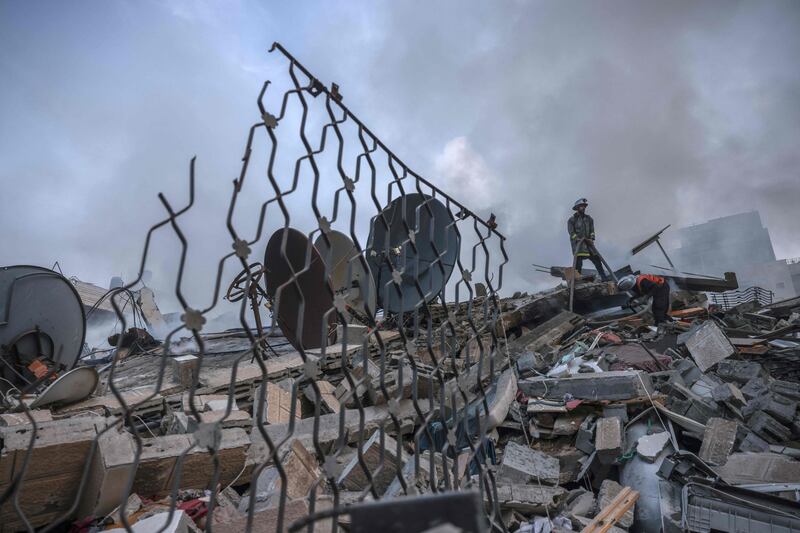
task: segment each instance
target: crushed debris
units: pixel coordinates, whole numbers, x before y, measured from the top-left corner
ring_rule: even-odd
[[[723,279],[665,276],[658,285],[674,287],[668,319],[612,281],[600,281],[571,267],[551,267],[551,274],[566,281],[548,291],[500,298],[489,278],[473,293],[470,270],[455,271],[469,298],[444,303],[444,284],[410,308],[403,307],[434,268],[412,275],[385,267],[373,252],[344,250],[345,284],[334,291],[320,251],[326,249],[295,231],[299,249],[313,251],[320,284],[301,287],[302,276],[281,250],[288,294],[247,284],[257,275],[276,285],[275,261],[247,264],[248,243],[236,239],[233,249],[245,268],[230,284],[229,299],[241,303],[241,316],[252,312],[256,326],[210,333],[203,312],[184,306],[181,327],[169,333],[152,289],[116,287],[106,292],[80,282],[72,316],[89,308],[114,312],[120,294],[143,319],[109,338],[110,349],[84,351],[85,318],[70,327],[69,344],[41,343],[41,329],[25,323],[24,336],[4,341],[0,420],[0,533],[53,526],[75,531],[289,531],[471,531],[798,531],[800,522],[800,299],[762,306],[756,299],[725,310],[710,303],[704,291],[735,289],[736,275],[728,272]],[[398,293],[385,298],[382,315],[376,320],[376,282],[347,283],[357,261],[366,273],[366,260],[376,262],[376,276]],[[338,85],[329,90],[308,74],[309,86],[288,91],[342,103]],[[278,310],[278,303],[300,309],[307,303],[318,316],[314,323],[293,322]],[[45,295],[76,293],[70,281],[48,270]],[[36,296],[24,311],[58,324],[51,305]],[[463,209],[457,218],[494,232],[497,228]],[[280,120],[262,109],[263,127],[272,134]],[[422,232],[400,235],[424,249]],[[637,276],[627,267],[609,273],[612,278]],[[260,321],[262,307],[273,313],[269,329]],[[48,354],[30,356],[22,339]],[[281,48],[294,70],[308,72]],[[419,193],[417,211],[431,203]],[[283,228],[270,240],[278,249]],[[442,242],[459,238],[442,231]]]

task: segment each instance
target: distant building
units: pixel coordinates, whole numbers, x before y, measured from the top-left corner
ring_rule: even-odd
[[[768,230],[763,224],[757,210],[711,220],[707,222],[679,229],[678,234],[681,247],[671,252],[677,267],[681,270],[698,274],[721,275],[725,272],[736,272],[741,288],[757,286],[774,291],[776,299],[790,298],[799,293],[797,285],[800,285],[800,271],[796,285],[786,260],[777,261]]]
[[[787,259],[786,262],[788,266],[791,277],[792,282],[796,295],[800,295],[800,257],[797,258]]]

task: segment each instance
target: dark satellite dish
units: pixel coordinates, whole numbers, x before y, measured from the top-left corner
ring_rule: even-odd
[[[292,228],[285,228],[277,231],[272,235],[267,245],[265,256],[265,273],[267,293],[277,309],[277,321],[284,334],[295,349],[299,350],[319,348],[328,343],[328,339],[332,332],[336,314],[332,312],[328,313],[333,307],[332,289],[325,277],[325,266],[319,253],[304,234]],[[297,274],[296,282],[289,281]],[[306,271],[307,257],[310,260]]]
[[[447,208],[439,200],[422,194],[414,193],[396,199],[382,212],[389,226],[388,231],[379,215],[373,219],[367,250],[367,257],[377,290],[378,299],[382,308],[391,313],[409,312],[422,303],[414,281],[419,281],[426,302],[433,300],[443,289],[452,272],[460,252],[460,237],[455,228],[454,219]],[[390,285],[386,291],[386,284],[392,281],[392,269],[386,261],[402,272],[401,287],[402,301],[395,288]],[[416,252],[411,243],[409,233],[413,235]],[[404,216],[408,229],[403,225]]]
[[[11,266],[0,268],[0,356],[5,364],[0,367],[0,376],[13,383],[19,388],[37,379],[29,367],[37,360],[49,368],[60,372],[73,369],[82,350],[85,336],[85,315],[81,301],[72,283],[61,275],[49,269],[32,266]],[[0,381],[0,387],[7,383]]]
[[[376,292],[374,282],[369,270],[359,258],[360,254],[353,242],[346,234],[336,231],[329,231],[326,235],[330,245],[326,240],[325,236],[321,235],[315,240],[315,247],[323,258],[328,264],[328,275],[335,294],[343,296],[348,307],[363,315],[374,316],[376,308]]]

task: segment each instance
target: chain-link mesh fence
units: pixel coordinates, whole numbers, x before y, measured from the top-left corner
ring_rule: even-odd
[[[507,254],[493,220],[485,220],[408,167],[346,107],[337,85],[327,88],[277,43],[272,56],[285,66],[285,91],[277,93],[265,82],[258,99],[259,120],[249,130],[239,177],[234,181],[226,222],[232,251],[218,259],[210,306],[199,306],[183,289],[189,243],[181,218],[195,206],[195,160],[191,163],[188,201],[182,206],[158,194],[167,215],[147,232],[137,279],[108,293],[123,334],[131,324],[123,306],[131,301],[152,256],[151,243],[156,232],[172,232],[181,244],[175,295],[182,308],[180,324],[166,334],[157,349],[119,343],[92,398],[56,408],[45,418],[20,398],[39,384],[4,390],[4,411],[25,419],[2,429],[3,449],[0,464],[0,498],[2,531],[89,528],[114,521],[128,531],[143,524],[136,498],[161,505],[152,530],[169,531],[174,517],[188,514],[208,530],[321,530],[358,529],[352,510],[373,500],[389,501],[466,490],[477,499],[481,526],[506,530],[500,516],[493,470],[494,450],[490,434],[499,421],[493,408],[507,392],[501,376],[508,365],[498,321],[498,295]],[[247,184],[255,180],[268,187],[252,235],[240,228],[237,209]],[[241,330],[214,334],[202,330],[213,309],[236,302]],[[407,512],[393,521],[410,532],[419,513]],[[243,270],[223,297],[231,278],[223,272],[227,264]],[[267,238],[266,257],[254,257]],[[259,318],[265,304],[272,318]],[[447,505],[436,507],[445,521]],[[470,513],[459,506],[454,515]]]

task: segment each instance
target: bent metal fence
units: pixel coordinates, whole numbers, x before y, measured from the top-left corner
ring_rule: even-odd
[[[497,324],[503,267],[507,261],[503,235],[489,222],[412,170],[349,110],[336,84],[327,88],[277,42],[272,49],[285,69],[285,91],[277,95],[275,109],[266,108],[271,82],[265,82],[257,100],[259,120],[248,131],[240,175],[234,180],[226,222],[232,250],[216,261],[210,306],[194,303],[182,284],[190,243],[182,220],[195,206],[195,159],[190,165],[188,202],[181,206],[159,194],[166,215],[147,232],[137,279],[110,293],[122,333],[129,327],[122,303],[140,282],[153,252],[151,245],[156,232],[171,232],[181,244],[174,294],[182,309],[180,324],[165,335],[159,348],[125,358],[121,347],[102,373],[100,386],[88,403],[54,410],[54,421],[38,421],[29,407],[9,392],[5,407],[28,418],[17,434],[25,443],[12,450],[7,431],[0,480],[1,530],[60,530],[67,524],[109,517],[130,532],[133,493],[146,501],[158,500],[164,513],[152,527],[164,532],[181,509],[192,517],[204,512],[204,529],[309,530],[322,525],[335,531],[347,522],[357,530],[355,510],[371,505],[468,492],[479,505],[481,528],[503,530],[493,469],[492,410],[500,374],[509,365]],[[219,336],[202,331],[210,312],[229,303],[222,297],[230,279],[222,271],[227,263],[240,268],[237,299],[241,347],[220,364]],[[319,256],[325,260],[325,279],[332,278],[331,233],[338,226],[353,244],[344,284],[322,283],[312,275]],[[246,184],[255,181],[266,187],[252,236],[239,228],[238,208]],[[275,229],[281,250],[260,265],[252,252],[263,243]],[[241,495],[237,516],[222,515],[222,499],[233,489]],[[377,275],[378,313],[365,278],[354,279],[369,267],[386,275]],[[251,311],[265,295],[272,312],[263,329]],[[435,508],[445,522],[466,510],[443,503]],[[429,506],[394,520],[408,523],[408,532]],[[320,347],[309,348],[305,339],[315,330],[324,339]],[[300,255],[289,236],[289,227],[301,230]],[[209,409],[209,397],[222,394],[225,401]],[[181,369],[187,354],[195,356],[184,377]],[[353,289],[360,289],[361,299],[347,300]],[[338,325],[337,341],[329,341]]]
[[[759,287],[754,286],[744,289],[740,289],[722,292],[723,293],[709,293],[710,298],[713,303],[726,311],[743,303],[755,302],[762,306],[772,304],[774,296],[773,291]]]

